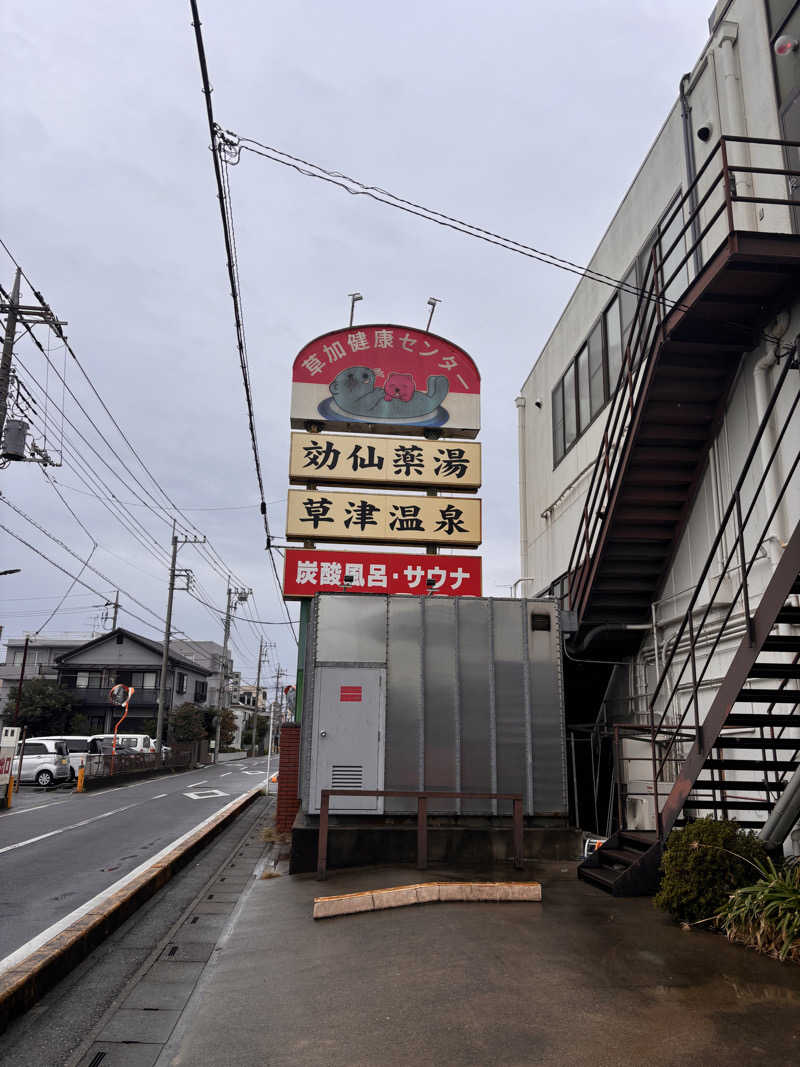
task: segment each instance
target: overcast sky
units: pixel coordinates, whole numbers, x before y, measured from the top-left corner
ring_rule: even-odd
[[[73,0],[4,0],[2,16],[2,186],[0,234],[62,320],[77,355],[137,450],[168,493],[211,540],[220,556],[255,592],[255,618],[281,622],[282,608],[266,557],[236,349],[204,105],[188,0],[142,0],[102,4]],[[261,0],[202,0],[200,5],[216,118],[223,127],[579,263],[588,260],[706,40],[709,0],[568,0],[548,5],[538,0],[272,3]],[[575,277],[315,181],[246,154],[231,175],[257,425],[272,529],[282,540],[288,468],[290,370],[295,353],[316,335],[347,324],[348,292],[361,290],[360,319],[424,326],[429,295],[442,299],[432,327],[471,353],[483,375],[484,519],[484,594],[504,596],[519,573],[515,396],[574,287]],[[123,478],[115,477],[68,426],[72,442],[128,505],[117,522],[70,463],[51,472],[69,505],[99,544],[91,564],[163,618],[167,567],[129,533],[133,515],[167,548],[170,527],[135,500],[136,486],[68,397],[66,415]],[[0,578],[3,638],[38,629],[66,590],[70,579],[0,531],[0,569],[20,566],[22,574]],[[0,492],[85,559],[90,540],[33,463],[0,470]],[[183,593],[176,593],[174,626],[195,639],[222,640],[221,620]],[[44,632],[91,632],[101,599],[79,587]],[[74,574],[81,564],[2,503],[0,521]],[[73,366],[67,382],[137,476],[148,482]],[[225,583],[191,546],[179,552],[216,605],[224,607]],[[257,629],[240,623],[234,632],[235,667],[252,680],[257,657]],[[265,628],[277,645],[272,659],[294,674],[295,652],[286,625]],[[45,359],[23,338],[15,349],[33,379],[47,386]],[[10,289],[13,265],[0,249],[0,283]],[[154,638],[154,630],[121,613],[120,623]],[[84,579],[105,596],[114,587],[88,571]],[[51,372],[49,398],[60,408],[60,390]],[[157,625],[122,592],[122,603]],[[59,367],[63,354],[52,340],[52,359]]]

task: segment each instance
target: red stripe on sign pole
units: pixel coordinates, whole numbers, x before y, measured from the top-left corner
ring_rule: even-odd
[[[362,702],[362,686],[340,686],[340,702]]]

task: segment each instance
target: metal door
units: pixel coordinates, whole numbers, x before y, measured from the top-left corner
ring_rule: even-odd
[[[319,812],[321,788],[383,789],[384,774],[385,669],[379,668],[318,667],[315,675],[314,727],[312,754],[313,791],[309,811]],[[383,797],[334,797],[330,803],[330,812],[383,812]]]

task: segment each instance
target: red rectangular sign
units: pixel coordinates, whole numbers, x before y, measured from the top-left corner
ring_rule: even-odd
[[[285,553],[284,586],[284,599],[309,598],[320,592],[375,593],[452,596],[481,596],[481,557],[462,555],[428,555],[400,553],[287,549]]]
[[[340,702],[362,702],[362,686],[340,686]]]

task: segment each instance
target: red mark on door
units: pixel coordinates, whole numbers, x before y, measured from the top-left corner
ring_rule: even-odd
[[[362,702],[362,686],[340,686],[340,702]]]

